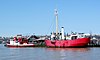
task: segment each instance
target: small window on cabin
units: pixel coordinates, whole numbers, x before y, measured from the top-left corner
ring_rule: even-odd
[[[71,40],[72,38],[72,40],[77,39],[77,36],[72,36]]]
[[[82,34],[81,37],[84,37]]]

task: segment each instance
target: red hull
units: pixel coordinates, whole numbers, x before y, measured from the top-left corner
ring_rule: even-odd
[[[19,45],[13,45],[7,44],[4,46],[11,47],[34,47],[36,45],[32,44],[22,45],[23,44]]]
[[[57,40],[53,41],[49,40],[45,40],[45,43],[47,47],[83,47],[87,45],[90,41],[90,38],[79,38],[81,39],[69,40]]]

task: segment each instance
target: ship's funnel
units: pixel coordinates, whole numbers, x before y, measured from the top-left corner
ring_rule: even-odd
[[[61,30],[62,36],[63,41],[64,39],[64,27],[62,27]]]

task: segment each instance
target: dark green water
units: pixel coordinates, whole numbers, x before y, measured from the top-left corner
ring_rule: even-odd
[[[36,47],[34,48],[8,48],[1,44],[0,47],[0,60],[100,60],[100,48],[39,48],[41,47],[37,48]]]

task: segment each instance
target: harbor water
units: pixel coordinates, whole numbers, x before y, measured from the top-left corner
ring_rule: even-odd
[[[2,43],[0,46],[0,60],[100,60],[100,48],[98,47],[99,48],[95,47],[93,47],[89,48],[91,47],[85,48],[53,48],[39,47],[25,48],[11,48],[5,47]]]

